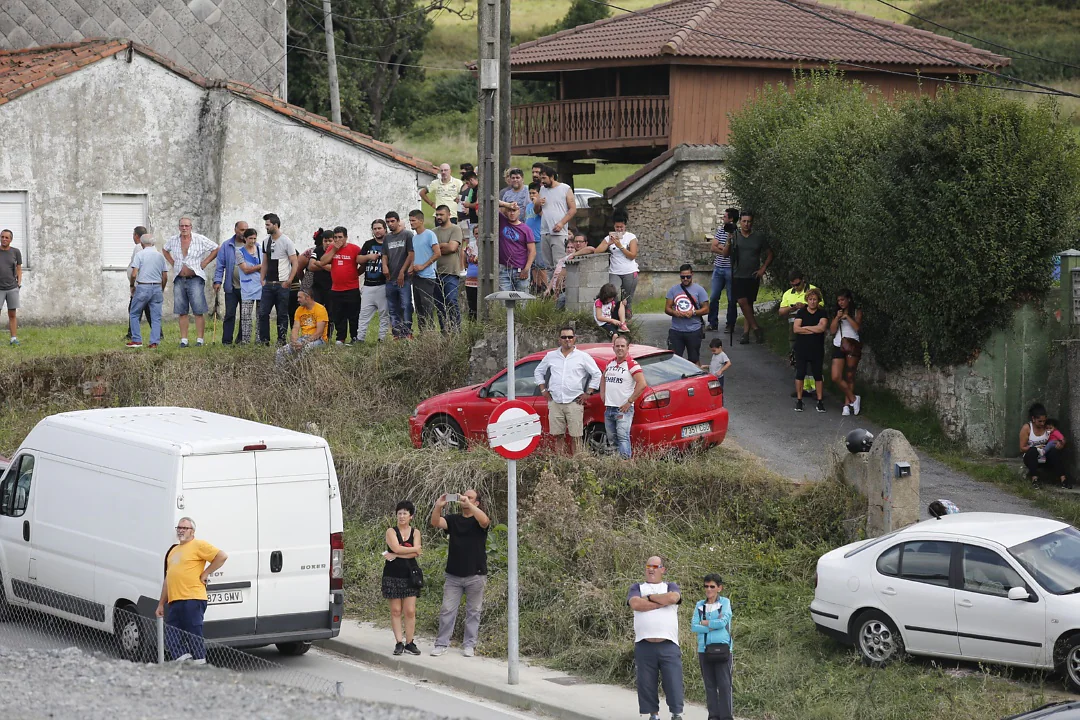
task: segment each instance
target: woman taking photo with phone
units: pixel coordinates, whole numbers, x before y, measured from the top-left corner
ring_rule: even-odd
[[[720,595],[723,589],[722,579],[718,574],[710,573],[704,577],[704,587],[706,598],[695,605],[691,628],[698,637],[698,649],[699,661],[705,689],[709,720],[732,720],[731,659],[731,643],[730,626],[732,615],[730,601]]]
[[[385,536],[387,550],[382,554],[385,560],[382,579],[382,596],[389,600],[392,628],[396,642],[393,655],[401,655],[404,651],[416,656],[421,654],[414,641],[416,601],[421,588],[414,582],[414,568],[418,570],[417,559],[422,553],[422,536],[410,525],[415,512],[415,505],[406,499],[396,505],[396,526],[387,529]]]
[[[861,397],[854,393],[854,383],[856,371],[861,358],[862,346],[859,333],[863,322],[862,310],[856,309],[852,292],[847,289],[841,289],[837,295],[838,310],[831,322],[829,331],[834,335],[831,374],[833,381],[844,394],[844,402],[843,415],[858,415],[861,411]]]
[[[627,231],[628,215],[625,210],[620,209],[613,212],[613,229],[595,249],[587,247],[577,251],[575,255],[609,252],[609,283],[620,290],[621,301],[625,301],[627,321],[632,317],[632,303],[637,284],[639,268],[636,259],[638,255],[638,238],[634,233]]]

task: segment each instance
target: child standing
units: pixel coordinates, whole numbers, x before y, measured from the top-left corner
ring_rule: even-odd
[[[723,349],[722,341],[718,336],[711,340],[709,345],[712,355],[709,366],[701,365],[702,369],[708,369],[710,373],[717,377],[720,383],[722,391],[724,387],[724,372],[728,370],[732,364],[729,357],[726,354]]]

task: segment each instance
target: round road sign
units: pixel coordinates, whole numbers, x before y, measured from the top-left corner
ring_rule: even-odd
[[[511,460],[524,458],[534,451],[539,443],[541,431],[540,417],[531,406],[524,402],[516,400],[506,400],[492,412],[487,429],[490,445],[500,455]]]

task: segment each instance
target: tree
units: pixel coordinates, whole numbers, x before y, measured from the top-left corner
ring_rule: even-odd
[[[446,11],[466,18],[462,0],[333,0],[333,17],[343,124],[382,139],[390,124],[405,125],[422,110],[415,102],[424,74],[420,65],[426,39],[433,26],[433,15]],[[288,64],[290,101],[322,115],[329,115],[328,73],[323,30],[323,13],[321,0],[291,0],[288,9]]]

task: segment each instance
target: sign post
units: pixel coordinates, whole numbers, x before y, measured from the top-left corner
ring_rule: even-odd
[[[515,685],[519,683],[519,623],[518,590],[517,482],[516,461],[530,454],[539,443],[541,428],[539,416],[526,403],[515,401],[515,368],[516,354],[514,328],[515,301],[534,299],[527,293],[512,291],[499,291],[486,296],[486,300],[505,300],[507,316],[507,400],[493,412],[488,425],[489,442],[494,450],[507,459],[508,482],[507,486],[508,518],[508,684]]]

